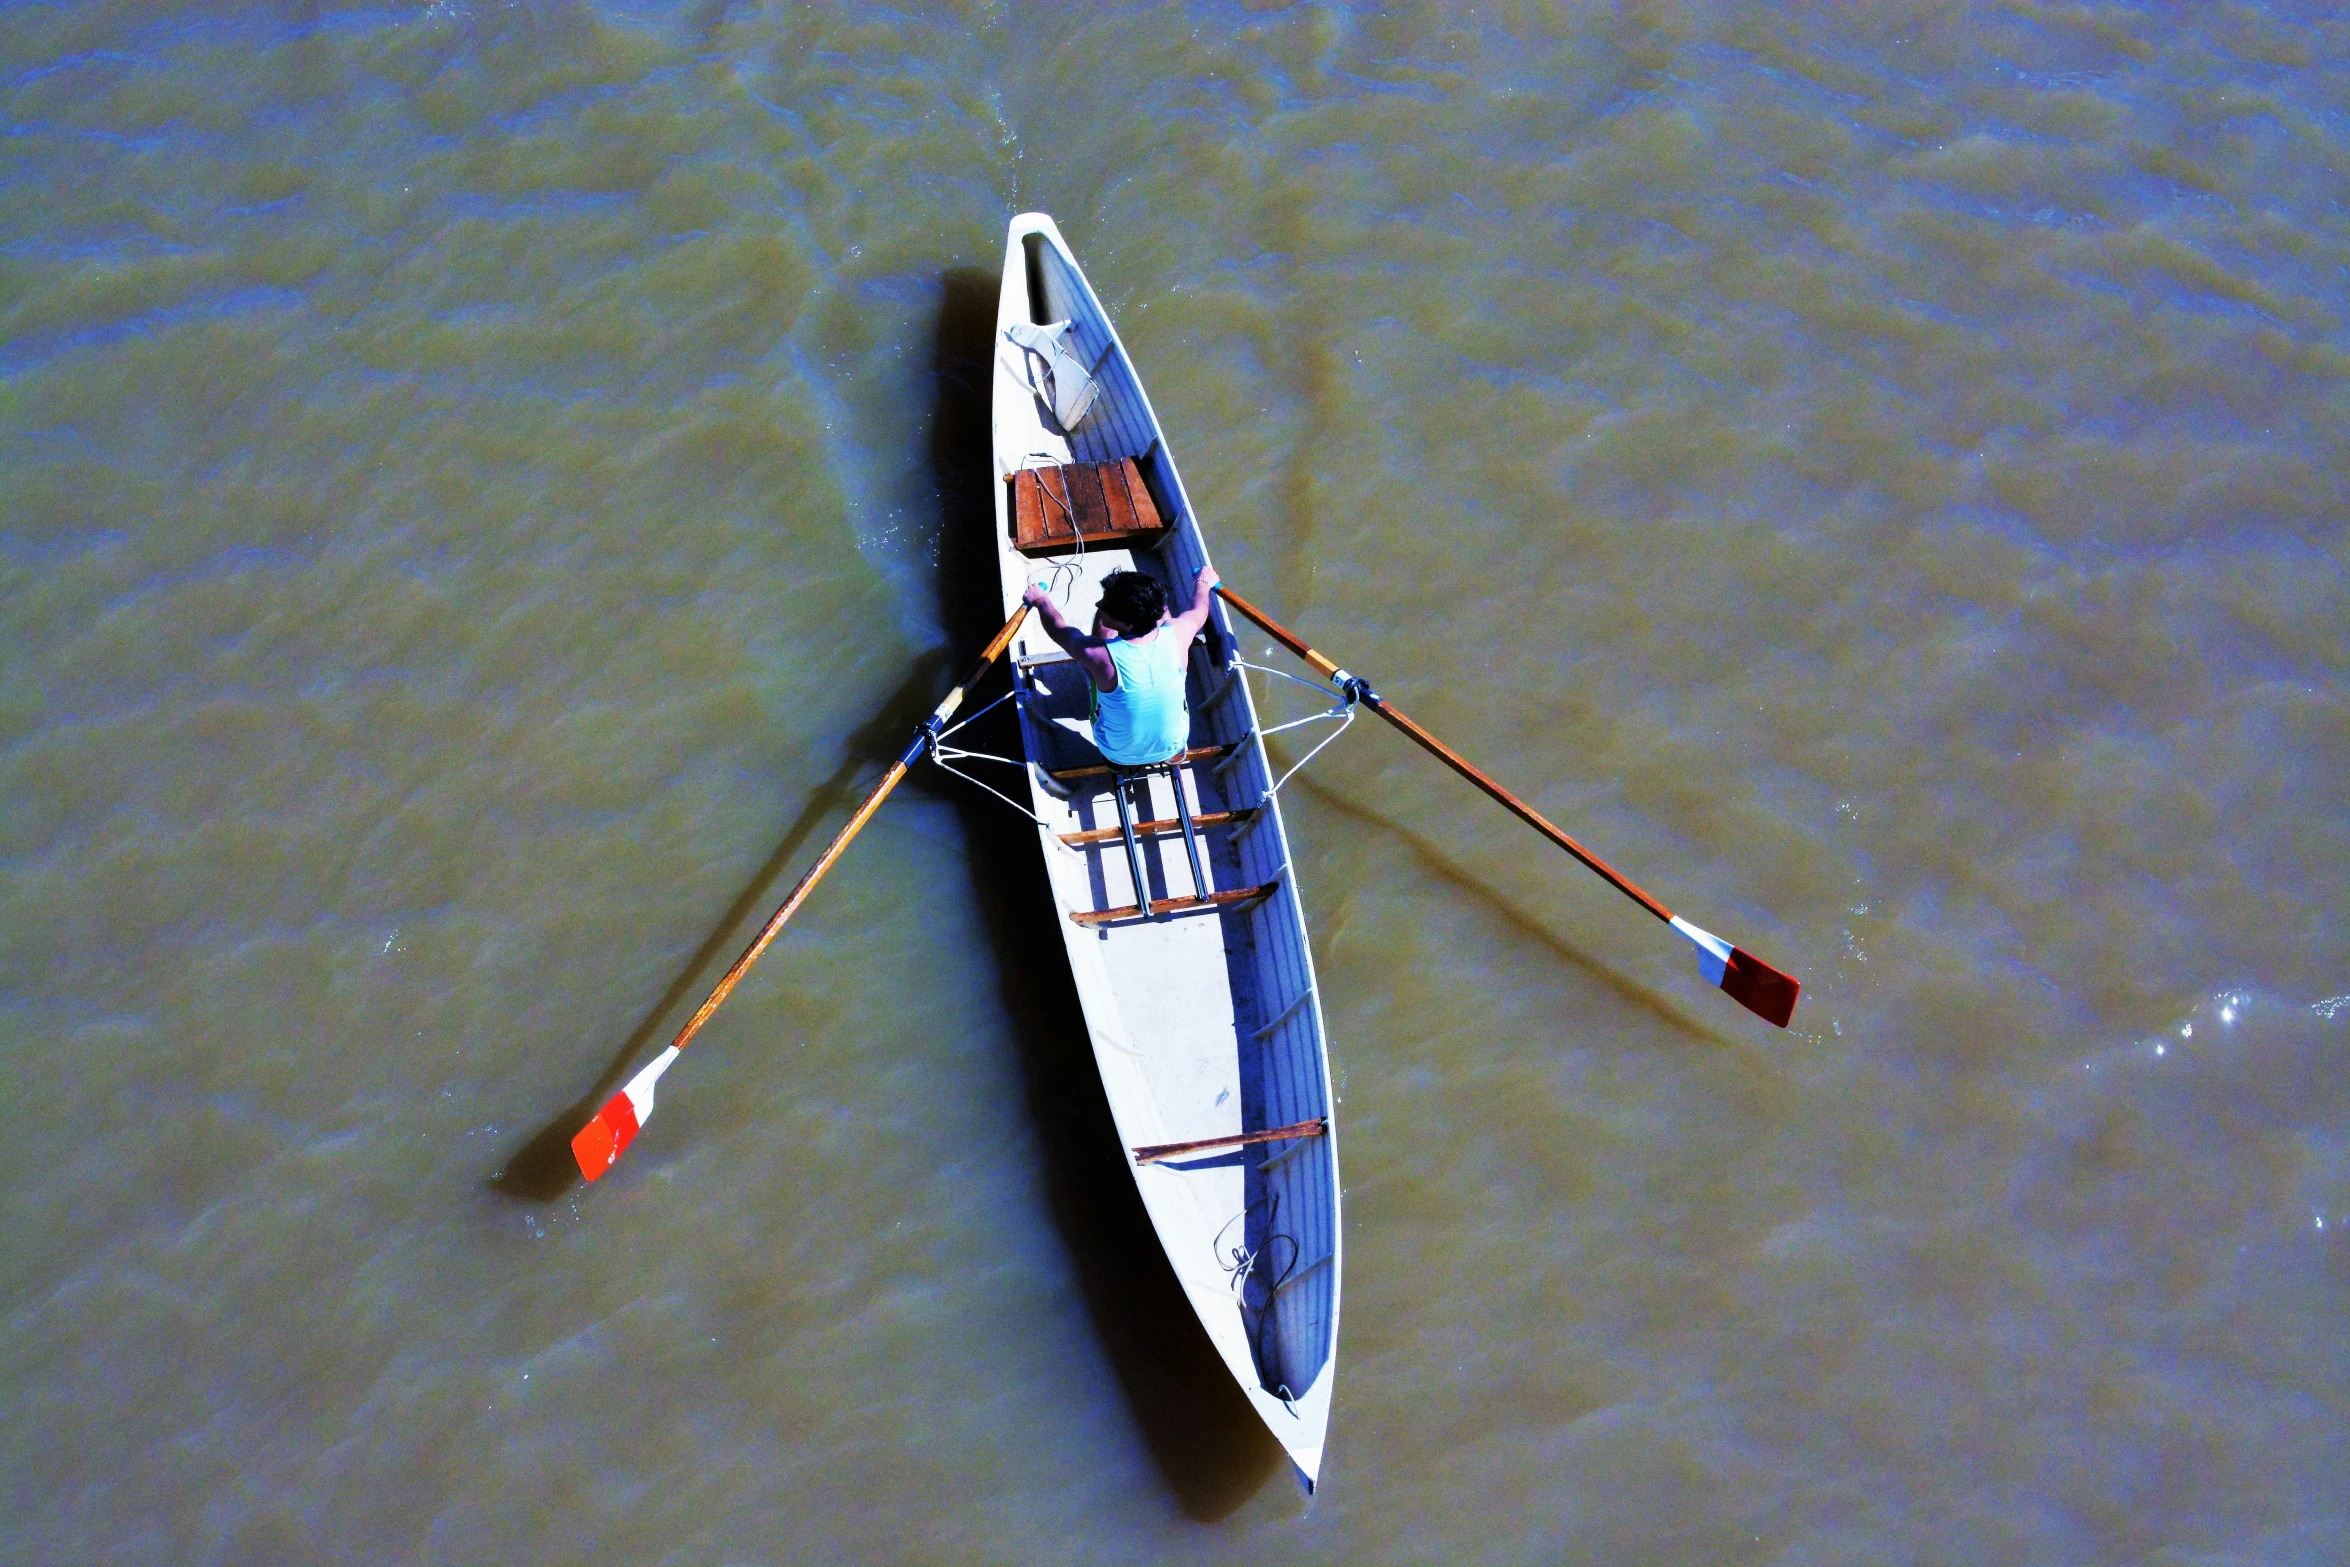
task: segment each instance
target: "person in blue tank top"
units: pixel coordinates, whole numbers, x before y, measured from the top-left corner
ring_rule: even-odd
[[[1164,590],[1156,579],[1139,571],[1115,571],[1104,577],[1092,631],[1080,632],[1067,620],[1041,585],[1031,584],[1023,599],[1037,610],[1052,638],[1083,665],[1094,686],[1094,739],[1104,756],[1119,766],[1143,766],[1165,761],[1185,750],[1190,732],[1185,686],[1188,650],[1209,616],[1212,590],[1220,579],[1212,568],[1203,568],[1195,582],[1192,604],[1182,614],[1170,616]]]

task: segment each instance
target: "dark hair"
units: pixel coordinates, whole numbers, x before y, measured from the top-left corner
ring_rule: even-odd
[[[1102,616],[1121,630],[1145,636],[1158,625],[1167,605],[1164,589],[1156,579],[1140,571],[1120,570],[1103,577],[1099,606]]]

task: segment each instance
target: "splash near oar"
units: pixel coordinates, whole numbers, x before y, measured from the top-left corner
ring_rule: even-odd
[[[656,1082],[711,1017],[913,765],[929,750],[965,697],[1010,642],[1028,612],[1023,604],[996,634],[964,679],[951,689],[917,730],[906,748],[752,942],[732,966],[669,1046],[595,1113],[570,1142],[582,1175],[591,1182],[599,1178],[624,1152],[653,1111]]]
[[[1700,969],[1708,981],[1755,1014],[1784,1029],[1790,1023],[1801,988],[1799,980],[1673,913],[1661,903],[1380,697],[1367,683],[1328,659],[1226,586],[1215,590],[1234,608],[1331,681],[1350,698],[1365,705],[1652,914],[1692,942],[1698,948]]]

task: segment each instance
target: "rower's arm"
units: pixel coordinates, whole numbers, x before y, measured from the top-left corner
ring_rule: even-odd
[[[1214,587],[1221,581],[1213,566],[1201,568],[1195,583],[1195,592],[1193,604],[1180,615],[1171,618],[1168,624],[1175,633],[1178,646],[1187,648],[1205,625],[1210,615]]]
[[[1023,595],[1025,601],[1037,610],[1049,636],[1083,666],[1096,687],[1104,691],[1115,690],[1116,672],[1108,652],[1106,639],[1100,635],[1098,627],[1091,633],[1081,632],[1067,620],[1047,592],[1039,585],[1032,584]]]

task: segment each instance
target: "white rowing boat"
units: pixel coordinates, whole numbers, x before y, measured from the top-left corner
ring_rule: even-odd
[[[1088,679],[1031,618],[1012,644],[1029,792],[1064,941],[1107,1098],[1143,1201],[1174,1271],[1223,1361],[1312,1490],[1323,1455],[1334,1375],[1341,1258],[1338,1178],[1324,1026],[1298,890],[1253,704],[1221,602],[1190,658],[1191,745],[1172,769],[1121,782],[1090,744]],[[1043,581],[1073,622],[1090,624],[1102,576],[1118,568],[1148,571],[1183,605],[1208,552],[1161,428],[1104,310],[1049,216],[1031,213],[1011,221],[997,321],[992,406],[1002,598],[1009,615],[1031,581]]]

